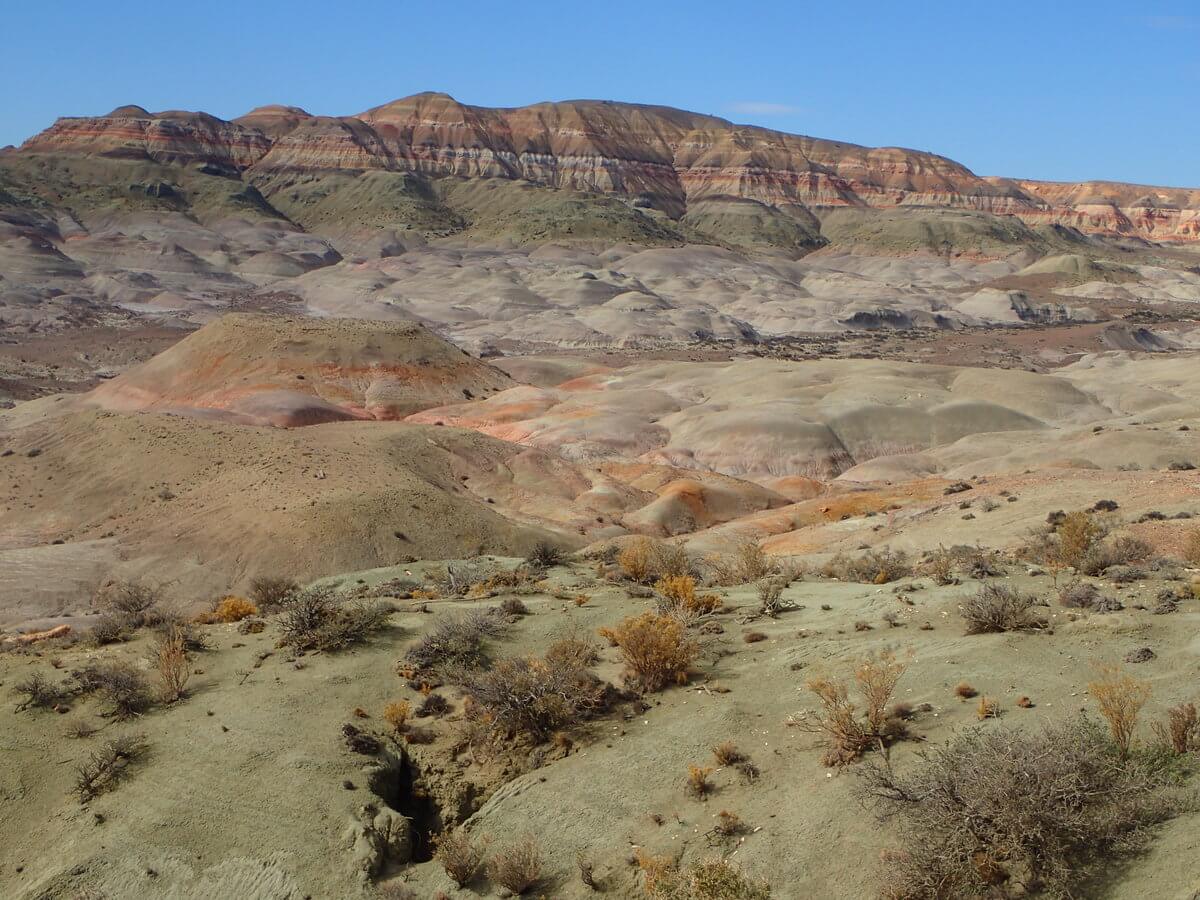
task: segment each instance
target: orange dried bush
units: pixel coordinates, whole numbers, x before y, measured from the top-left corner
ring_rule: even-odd
[[[403,730],[412,712],[412,707],[410,702],[406,700],[398,700],[390,703],[385,706],[383,713],[383,718],[394,730],[399,731]]]
[[[1166,722],[1157,722],[1152,725],[1156,735],[1163,744],[1170,747],[1175,754],[1184,754],[1200,748],[1200,716],[1194,703],[1181,703],[1168,709]]]
[[[228,595],[218,600],[212,611],[197,617],[196,621],[203,624],[226,623],[234,623],[258,613],[258,607],[251,601],[245,598],[233,595]]]
[[[689,667],[699,653],[699,646],[686,636],[683,625],[673,618],[647,612],[640,615],[628,617],[613,628],[602,628],[599,633],[619,649],[629,672],[644,689],[652,691],[660,690],[670,682],[686,683]]]
[[[686,785],[688,791],[693,797],[703,798],[713,790],[713,785],[708,776],[714,771],[711,767],[689,764]]]
[[[1088,692],[1097,703],[1101,714],[1109,725],[1110,732],[1122,758],[1128,756],[1140,711],[1151,695],[1150,686],[1126,673],[1117,665],[1098,665],[1098,678],[1088,684]]]
[[[646,537],[640,537],[628,543],[618,554],[617,562],[624,574],[633,581],[641,583],[649,579],[652,572],[652,563],[654,556],[654,542]]]
[[[186,648],[184,632],[178,627],[172,626],[160,636],[156,645],[155,659],[161,683],[163,701],[170,703],[179,700],[184,694],[186,684],[190,678],[191,670]]]

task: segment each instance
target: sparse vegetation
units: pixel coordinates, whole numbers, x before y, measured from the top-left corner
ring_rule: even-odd
[[[858,707],[850,698],[849,686],[844,682],[818,676],[806,681],[806,688],[819,699],[821,708],[817,711],[807,710],[793,717],[790,723],[807,731],[821,735],[826,739],[827,747],[822,759],[823,764],[830,767],[846,765],[858,759],[870,749],[884,749],[906,733],[907,728],[902,719],[889,714],[888,707],[894,688],[907,667],[890,653],[885,652],[865,659],[855,668],[854,681],[862,698],[863,714],[859,715]]]
[[[604,685],[586,667],[583,656],[576,653],[560,652],[544,658],[524,657],[503,660],[472,676],[465,687],[472,700],[470,716],[484,719],[494,733],[510,736],[526,736],[537,742],[543,741],[559,730],[570,727],[604,703]]]
[[[643,689],[651,691],[660,690],[672,681],[685,683],[689,668],[699,651],[698,645],[687,637],[681,624],[673,618],[648,612],[637,616],[629,617],[613,628],[602,628],[600,633],[619,648],[629,672]]]
[[[452,831],[445,831],[434,838],[434,859],[438,861],[454,883],[460,887],[465,887],[473,881],[483,867],[488,843],[486,838],[474,839],[464,829],[460,828]]]
[[[995,584],[983,584],[975,595],[965,598],[960,604],[960,614],[965,621],[967,634],[978,634],[1026,630],[1040,627],[1042,622],[1034,616],[1032,611],[1037,602],[1033,596],[1023,594],[1007,586]]]
[[[1151,695],[1151,689],[1147,683],[1137,680],[1115,665],[1097,665],[1097,679],[1088,683],[1088,692],[1098,705],[1100,713],[1108,724],[1114,743],[1123,759],[1129,754],[1140,711]]]
[[[546,541],[538,541],[525,559],[525,565],[540,569],[547,569],[562,564],[564,557],[561,548]]]
[[[695,764],[689,764],[685,782],[688,793],[695,798],[703,799],[715,788],[709,778],[713,771],[712,767],[702,766]]]
[[[90,754],[89,758],[77,768],[74,790],[81,804],[85,804],[100,794],[112,789],[125,775],[129,766],[147,752],[148,745],[143,734],[126,734],[108,741]]]
[[[262,613],[272,613],[281,610],[290,598],[299,591],[300,587],[295,580],[289,578],[276,576],[262,576],[252,580],[249,594],[252,601]]]
[[[471,671],[486,663],[485,640],[502,632],[504,625],[503,620],[489,611],[479,610],[466,614],[448,616],[437,621],[406,654],[405,661],[414,671],[436,673],[445,677],[461,680]]]
[[[518,895],[523,894],[538,883],[542,872],[542,863],[541,852],[535,839],[529,834],[497,849],[487,864],[488,875],[492,881]]]
[[[219,599],[215,604],[211,612],[203,614],[196,618],[198,622],[205,624],[226,623],[236,623],[250,616],[257,615],[259,611],[258,607],[248,599],[232,595],[228,595]]]
[[[412,704],[406,700],[399,700],[388,703],[384,708],[383,715],[384,720],[397,732],[403,731],[412,712]]]
[[[187,652],[185,638],[182,630],[177,627],[172,627],[157,637],[153,659],[156,665],[160,681],[160,688],[163,701],[169,703],[175,702],[184,696],[185,689],[191,674],[191,667]]]
[[[749,877],[734,863],[726,859],[716,858],[700,861],[681,870],[670,858],[650,855],[638,849],[635,857],[643,876],[643,889],[648,900],[770,900],[771,890],[767,882]]]
[[[645,537],[637,537],[624,546],[617,555],[617,563],[626,577],[637,583],[645,583],[651,576],[653,568],[652,564],[654,552],[654,545],[652,539]]]
[[[298,651],[335,651],[364,641],[373,633],[384,627],[393,610],[388,603],[358,598],[343,603],[331,587],[318,587],[305,590],[290,596],[285,603],[280,625],[282,644]]]
[[[82,670],[72,673],[81,694],[95,693],[108,708],[104,715],[121,720],[131,718],[144,712],[150,705],[151,698],[149,685],[142,672],[125,662],[117,661],[103,664],[91,663]]]
[[[912,569],[906,553],[885,547],[879,550],[871,550],[858,557],[849,557],[840,553],[836,555],[822,566],[821,573],[823,577],[855,582],[882,585],[912,575]]]
[[[1155,722],[1152,727],[1161,744],[1168,747],[1176,754],[1183,754],[1200,750],[1200,716],[1194,703],[1180,703],[1168,709],[1165,722]]]
[[[974,728],[961,733],[946,744],[923,751],[911,771],[900,775],[885,762],[869,765],[862,773],[860,796],[885,819],[898,818],[902,847],[883,858],[884,896],[912,900],[1039,893],[1080,897],[1079,888],[1121,855],[1138,846],[1150,826],[1171,816],[1177,806],[1162,776],[1153,769],[1121,757],[1107,735],[1093,722],[1082,718],[1065,724],[1051,724],[1032,734],[1000,728]]]
[[[39,672],[35,672],[19,682],[14,687],[14,691],[23,698],[16,707],[17,711],[33,708],[53,708],[69,694],[64,686],[52,682]]]
[[[1062,565],[1080,569],[1085,557],[1095,544],[1104,534],[1104,530],[1089,512],[1081,510],[1065,514],[1056,527],[1058,541],[1057,548],[1057,559]]]
[[[688,575],[667,575],[660,579],[654,586],[660,597],[659,610],[663,615],[677,612],[689,615],[698,615],[712,612],[722,604],[720,598],[713,594],[697,594],[695,579]]]

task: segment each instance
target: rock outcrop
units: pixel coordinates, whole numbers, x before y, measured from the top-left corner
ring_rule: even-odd
[[[14,151],[17,155],[48,154],[144,158],[166,163],[205,165],[232,170],[267,194],[293,187],[295,181],[374,172],[415,173],[429,178],[506,179],[560,190],[611,195],[680,221],[691,212],[697,221],[721,220],[725,205],[755,203],[810,227],[822,209],[841,207],[879,208],[950,207],[1018,217],[1031,224],[1065,224],[1086,232],[1136,235],[1155,240],[1200,239],[1200,191],[1098,182],[1067,184],[979,177],[960,164],[935,154],[897,148],[869,148],[734,124],[719,118],[669,108],[600,101],[570,101],[500,109],[468,106],[442,93],[421,93],[347,117],[314,116],[297,107],[263,106],[229,123],[203,113],[150,113],[131,105],[95,118],[64,118]],[[330,191],[345,188],[340,182],[330,182]]]

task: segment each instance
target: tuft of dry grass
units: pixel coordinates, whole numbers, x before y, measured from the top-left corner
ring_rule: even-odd
[[[434,837],[434,859],[441,864],[446,873],[456,885],[463,888],[473,881],[484,865],[488,841],[486,837],[474,841],[468,832],[461,828],[453,831],[446,831]]]
[[[163,702],[172,703],[183,697],[191,672],[190,660],[187,653],[185,636],[183,630],[176,626],[172,626],[158,636],[154,652],[154,659],[159,677]]]
[[[1180,755],[1200,749],[1200,718],[1194,703],[1189,702],[1176,705],[1168,709],[1165,722],[1155,722],[1152,727],[1156,735],[1162,744],[1171,748],[1173,752]]]
[[[998,701],[985,695],[979,697],[976,709],[977,718],[982,721],[991,718],[999,718],[1001,709]]]
[[[523,894],[536,885],[541,877],[543,861],[536,839],[531,835],[526,835],[496,850],[487,866],[489,877],[495,883],[518,895]]]
[[[689,764],[685,784],[688,793],[694,797],[702,799],[714,790],[714,786],[709,778],[713,771],[713,767],[702,766],[695,764]]]
[[[1100,664],[1096,666],[1098,678],[1087,685],[1089,694],[1097,703],[1100,713],[1108,724],[1112,738],[1122,758],[1128,757],[1140,711],[1151,695],[1150,685],[1136,679],[1115,665]]]
[[[716,762],[721,766],[731,766],[746,760],[747,756],[741,751],[733,741],[724,741],[711,748]]]

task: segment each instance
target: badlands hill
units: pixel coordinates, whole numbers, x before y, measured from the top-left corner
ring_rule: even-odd
[[[1088,346],[1189,346],[1191,338],[1164,326],[1200,297],[1196,190],[1095,183],[1064,185],[979,177],[960,164],[929,153],[893,148],[876,149],[771,131],[663,107],[580,100],[503,110],[466,106],[443,94],[420,94],[347,117],[314,116],[294,107],[266,107],[229,122],[201,113],[121,107],[104,116],[64,118],[16,148],[0,150],[0,335],[67,334],[109,334],[66,355],[13,353],[0,341],[0,402],[40,395],[58,385],[84,386],[171,343],[161,329],[191,329],[233,310],[267,310],[314,316],[419,321],[475,353],[547,351],[559,348],[753,347],[817,335],[1096,322],[1123,318],[1151,304],[1157,333]],[[153,330],[149,348],[138,343],[145,329]]]

